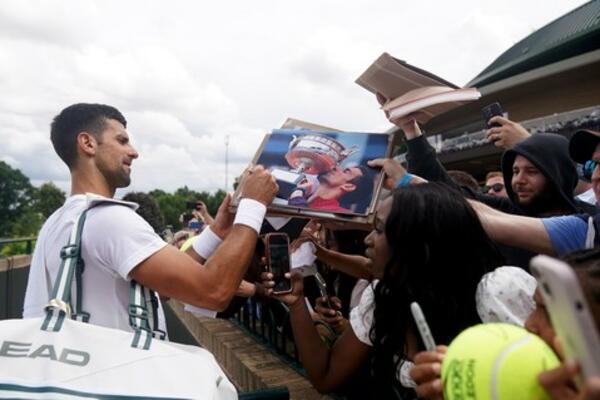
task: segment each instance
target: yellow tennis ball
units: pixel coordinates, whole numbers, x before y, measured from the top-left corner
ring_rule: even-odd
[[[560,362],[549,346],[538,337],[517,326],[499,323],[491,323],[478,325],[467,329],[457,336],[450,344],[442,366],[442,381],[446,400],[486,400],[547,399],[548,397],[538,381],[538,376],[541,372],[558,367]]]

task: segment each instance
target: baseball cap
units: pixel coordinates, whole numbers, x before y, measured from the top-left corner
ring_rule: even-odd
[[[569,142],[569,153],[571,158],[577,163],[584,164],[591,159],[597,145],[600,141],[600,132],[591,130],[579,130],[574,133]]]

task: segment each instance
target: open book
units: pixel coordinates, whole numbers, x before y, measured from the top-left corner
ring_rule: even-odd
[[[384,52],[355,82],[375,94],[380,93],[387,101],[381,108],[389,113],[390,118],[399,118],[414,113],[417,120],[421,123],[425,123],[434,116],[442,114],[467,102],[479,99],[481,95],[476,88],[461,88],[429,72],[416,67],[395,58]]]

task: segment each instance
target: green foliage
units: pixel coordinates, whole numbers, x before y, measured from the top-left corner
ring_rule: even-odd
[[[52,182],[46,182],[39,189],[35,190],[34,198],[35,202],[34,208],[42,215],[44,219],[48,218],[54,211],[62,206],[66,200],[65,193]]]
[[[11,237],[14,225],[23,213],[31,206],[33,193],[34,189],[29,180],[20,170],[14,169],[4,162],[0,160],[0,237]]]
[[[25,241],[21,241],[14,243],[8,243],[0,246],[0,258],[23,254],[31,254],[32,251],[35,244],[35,240],[31,241],[23,240]]]
[[[164,218],[157,202],[152,195],[141,192],[129,192],[123,198],[123,200],[137,203],[140,207],[135,211],[149,223],[157,234],[161,234],[165,229]]]
[[[39,188],[32,187],[29,179],[18,169],[14,169],[4,162],[0,161],[0,238],[14,238],[30,236],[36,236],[46,218],[65,202],[65,194],[51,182],[45,183]],[[13,248],[18,249],[20,245],[11,245],[2,249],[2,254]]]
[[[168,193],[159,189],[154,190],[149,193],[158,203],[163,216],[165,225],[171,225],[175,231],[183,228],[180,218],[181,214],[191,211],[186,208],[187,202],[195,202],[199,200],[205,203],[209,212],[214,218],[219,206],[224,198],[226,193],[220,190],[212,194],[206,191],[198,192],[190,189],[186,186],[178,189],[173,193]]]

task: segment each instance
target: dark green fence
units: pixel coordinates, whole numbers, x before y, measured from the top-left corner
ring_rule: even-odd
[[[29,270],[29,266],[17,268],[18,261],[22,261],[22,255],[28,255],[32,253],[36,237],[28,237],[30,238],[12,239],[0,239],[0,319],[4,319],[21,318],[23,303]],[[4,254],[12,254],[8,256]]]

